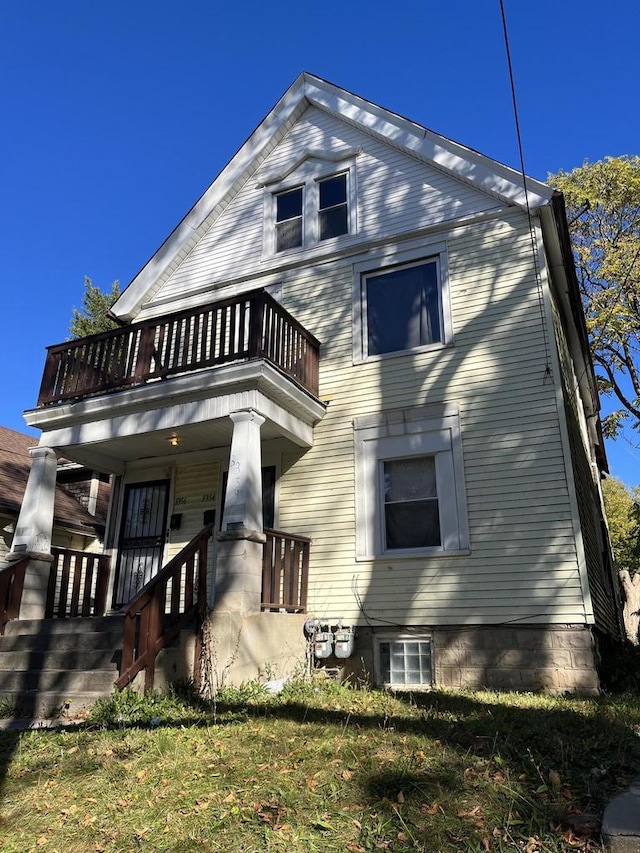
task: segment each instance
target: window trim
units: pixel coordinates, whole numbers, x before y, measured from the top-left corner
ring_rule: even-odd
[[[464,468],[458,409],[454,403],[389,411],[381,414],[356,418],[354,422],[356,485],[356,561],[392,561],[414,558],[469,554],[469,534],[464,477]],[[384,511],[379,470],[381,461],[431,455],[435,457],[441,540],[440,546],[400,549],[385,549],[384,530]]]
[[[353,264],[353,359],[354,363],[374,361],[406,355],[443,349],[454,344],[453,326],[451,313],[448,256],[446,241],[403,250],[387,249],[361,262]],[[366,285],[367,278],[430,262],[435,262],[438,279],[440,334],[441,340],[412,348],[369,355],[368,350],[367,302]]]
[[[311,156],[283,178],[267,179],[264,183],[263,257],[283,257],[315,247],[331,247],[357,233],[356,203],[357,199],[355,157],[355,153],[343,159],[331,160]],[[319,211],[319,182],[341,175],[346,175],[347,233],[320,240]],[[302,215],[302,245],[276,251],[276,197],[281,194],[300,187],[303,189]]]
[[[388,632],[374,632],[374,646],[373,650],[375,682],[379,688],[395,690],[409,690],[413,691],[433,689],[435,682],[435,661],[433,636],[430,632],[421,631],[415,634],[407,632],[396,633]],[[428,640],[430,647],[430,678],[429,683],[403,683],[384,680],[382,670],[380,644],[387,642],[423,642]]]

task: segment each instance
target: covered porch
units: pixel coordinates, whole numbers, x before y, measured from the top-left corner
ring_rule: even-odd
[[[125,618],[125,639],[118,683],[122,687],[144,668],[147,687],[153,684],[153,662],[157,654],[187,625],[200,625],[208,607],[242,616],[264,612],[305,613],[310,543],[304,532],[286,533],[264,523],[262,489],[264,447],[306,449],[313,444],[313,428],[326,411],[317,396],[319,343],[265,292],[256,291],[232,299],[49,348],[38,406],[24,414],[28,423],[43,430],[39,448],[32,450],[32,468],[10,555],[10,565],[0,573],[0,626],[12,619],[90,618],[119,611]],[[111,475],[114,485],[103,555],[51,549],[52,493],[59,456]],[[125,592],[115,586],[125,570],[128,527],[127,494],[136,487],[143,492],[156,482],[164,483],[155,527],[137,538],[136,547],[145,549],[143,570]],[[176,472],[217,471],[198,505],[178,495]]]

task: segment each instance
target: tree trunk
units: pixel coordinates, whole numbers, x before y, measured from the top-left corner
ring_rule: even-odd
[[[633,645],[639,645],[640,641],[639,637],[640,619],[640,572],[636,573],[632,579],[628,570],[623,570],[619,572],[619,577],[624,595],[623,619],[627,638]]]

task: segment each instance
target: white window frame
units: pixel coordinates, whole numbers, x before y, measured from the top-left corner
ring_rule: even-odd
[[[283,178],[263,178],[264,198],[263,255],[271,257],[285,257],[293,253],[317,246],[325,246],[330,247],[341,241],[354,235],[357,230],[356,201],[357,197],[354,153],[346,159],[332,160],[311,156]],[[347,220],[347,233],[322,240],[319,239],[319,182],[336,176],[346,174]],[[282,250],[276,252],[276,195],[299,187],[303,188],[302,217],[302,245]]]
[[[384,560],[389,561],[420,557],[469,554],[469,535],[464,478],[464,468],[458,409],[455,403],[390,411],[376,415],[356,418],[354,424],[356,481],[356,559],[360,561]],[[441,540],[440,546],[386,550],[384,530],[384,499],[380,466],[384,460],[409,458],[415,456],[433,456],[435,461]]]
[[[427,690],[433,688],[435,677],[434,648],[433,638],[431,634],[424,632],[417,634],[406,633],[376,632],[374,636],[374,671],[376,683],[379,687],[400,690]],[[399,682],[384,679],[382,669],[380,647],[381,643],[405,643],[408,642],[429,642],[430,648],[430,665],[429,682],[419,682],[415,683]]]
[[[355,363],[385,359],[416,353],[442,349],[454,343],[453,327],[451,311],[447,246],[444,241],[432,244],[424,244],[419,247],[401,250],[394,248],[387,248],[364,261],[353,264],[353,359]],[[435,262],[438,278],[440,340],[435,342],[407,349],[368,355],[367,297],[366,278],[400,269]]]

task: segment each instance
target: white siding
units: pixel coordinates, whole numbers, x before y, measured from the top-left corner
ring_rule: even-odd
[[[302,272],[284,286],[285,306],[322,341],[320,398],[330,400],[327,414],[315,430],[315,445],[307,454],[285,460],[280,496],[280,527],[313,537],[309,610],[317,615],[334,614],[363,621],[360,605],[372,623],[424,624],[585,622],[553,381],[545,375],[546,360],[537,288],[528,257],[530,242],[525,217],[518,221],[476,227],[448,240],[455,345],[447,349],[405,355],[354,365],[352,361],[351,266],[335,264],[323,274]],[[361,562],[355,560],[355,506],[353,418],[386,410],[445,402],[457,403],[460,410],[471,546],[469,555]]]

